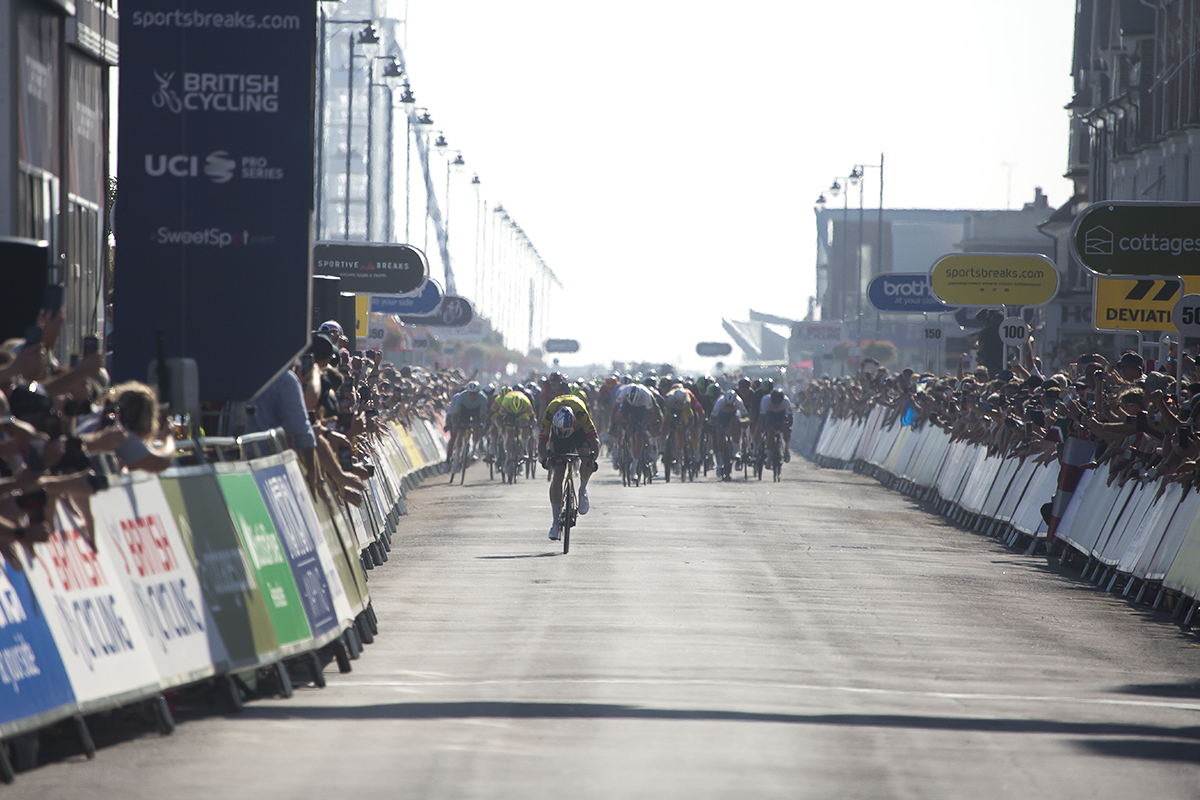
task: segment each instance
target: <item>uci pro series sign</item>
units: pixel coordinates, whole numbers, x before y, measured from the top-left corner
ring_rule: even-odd
[[[940,313],[954,312],[956,309],[943,303],[933,294],[928,274],[920,273],[889,273],[880,275],[872,279],[868,287],[868,299],[872,306],[879,312]]]
[[[162,333],[166,356],[197,359],[202,400],[248,400],[306,346],[309,337],[312,240],[314,89],[317,4],[282,0],[206,0],[173,8],[159,0],[123,0],[120,29],[119,167],[121,208],[116,259],[121,278],[114,291],[120,343],[115,352],[114,379],[143,378],[156,352],[156,334]]]
[[[1058,278],[1055,266],[1047,257],[1039,254],[982,254],[962,253],[944,256],[935,263],[930,273],[930,281],[934,294],[945,303],[961,306],[1038,306],[1049,302],[1057,292]]]

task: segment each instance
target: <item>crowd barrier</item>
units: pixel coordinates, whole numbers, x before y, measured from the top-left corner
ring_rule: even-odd
[[[792,446],[822,466],[860,471],[927,503],[962,526],[1003,540],[1011,547],[1022,547],[1031,556],[1040,544],[1063,547],[1062,564],[1081,558],[1081,578],[1103,587],[1142,602],[1170,609],[1189,626],[1197,610],[1200,591],[1200,494],[1172,481],[1133,478],[1124,482],[1110,481],[1107,467],[1082,471],[1077,482],[1064,480],[1074,467],[1064,468],[1057,460],[1041,464],[1031,458],[1003,458],[981,445],[951,441],[948,433],[930,424],[917,430],[900,424],[886,425],[890,411],[878,405],[863,419],[820,416],[800,417]],[[1092,446],[1080,440],[1070,440],[1069,446],[1087,448],[1085,455],[1071,459],[1072,464],[1086,463]]]
[[[59,502],[50,541],[21,553],[23,572],[6,562],[0,576],[0,781],[12,782],[15,769],[35,763],[37,730],[73,717],[85,754],[95,753],[83,716],[136,703],[146,703],[164,734],[175,726],[162,692],[206,682],[216,685],[236,711],[250,686],[268,685],[285,697],[293,693],[288,667],[303,669],[319,687],[324,685],[322,655],[336,660],[343,673],[377,632],[366,573],[385,562],[408,489],[446,461],[444,436],[438,423],[418,420],[408,426],[390,422],[370,437],[369,461],[376,466],[359,506],[342,501],[328,482],[312,493],[293,450],[245,460],[226,460],[230,453],[245,454],[255,438],[198,441],[185,448],[209,456],[200,465],[174,467],[158,475],[139,473],[111,478],[111,486],[85,502]]]

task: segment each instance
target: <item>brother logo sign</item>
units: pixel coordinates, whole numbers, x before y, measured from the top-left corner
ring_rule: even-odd
[[[871,281],[868,287],[868,297],[871,304],[876,310],[884,312],[943,313],[956,310],[942,303],[932,294],[928,275],[923,273],[892,273],[878,276]]]

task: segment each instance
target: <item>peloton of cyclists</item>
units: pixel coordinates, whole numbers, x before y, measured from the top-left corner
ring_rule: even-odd
[[[464,389],[452,397],[446,418],[446,426],[450,434],[447,453],[453,453],[459,436],[464,434],[469,437],[473,431],[478,438],[482,431],[481,424],[486,417],[489,407],[489,398],[481,391],[478,381],[470,381]]]
[[[554,372],[547,383],[552,393],[543,413],[538,442],[538,455],[543,467],[551,473],[549,493],[553,521],[548,536],[552,541],[560,539],[559,516],[561,511],[566,464],[552,457],[575,453],[580,456],[579,514],[587,514],[591,507],[586,486],[596,467],[596,457],[600,451],[598,434],[584,401],[569,393],[563,377]]]

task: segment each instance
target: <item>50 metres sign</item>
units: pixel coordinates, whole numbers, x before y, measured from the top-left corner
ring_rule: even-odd
[[[1153,276],[1200,276],[1200,203],[1178,203],[1102,202],[1091,205],[1078,216],[1073,225],[1070,240],[1072,253],[1085,268],[1100,275]]]

